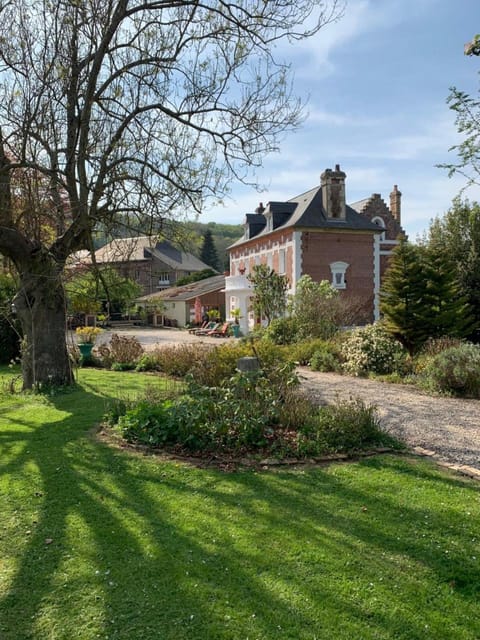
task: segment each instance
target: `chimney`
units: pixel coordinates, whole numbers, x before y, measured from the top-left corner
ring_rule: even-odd
[[[401,224],[401,193],[398,189],[397,185],[394,185],[393,190],[390,194],[390,209],[393,217],[400,226]]]
[[[346,216],[345,182],[346,174],[340,169],[340,165],[337,164],[334,171],[327,169],[321,174],[322,202],[323,206],[328,218],[332,219],[345,220]]]
[[[265,207],[264,207],[262,202],[260,202],[258,207],[255,209],[255,213],[258,214],[263,214],[264,210],[265,212]]]

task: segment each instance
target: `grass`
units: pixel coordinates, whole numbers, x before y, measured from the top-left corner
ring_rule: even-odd
[[[77,390],[48,397],[0,394],[0,636],[1,640],[118,639],[206,640],[287,639],[475,639],[480,637],[480,496],[478,484],[437,469],[428,463],[399,457],[381,456],[351,464],[271,472],[242,471],[226,474],[113,449],[93,438],[91,427],[100,420],[108,399],[152,383],[150,376],[83,369]],[[11,374],[0,371],[0,387]]]

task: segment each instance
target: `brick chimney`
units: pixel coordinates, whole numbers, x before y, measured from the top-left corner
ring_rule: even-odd
[[[346,174],[340,170],[340,165],[337,164],[334,171],[327,169],[320,176],[322,192],[322,204],[328,218],[332,219],[345,220],[346,216],[345,181]]]
[[[394,185],[393,190],[390,194],[390,208],[393,218],[397,221],[400,226],[401,224],[401,193],[398,189],[397,185]]]

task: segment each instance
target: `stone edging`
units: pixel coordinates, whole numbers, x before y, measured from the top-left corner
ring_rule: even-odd
[[[453,471],[474,479],[480,481],[480,470],[474,468],[467,465],[458,464],[449,462],[440,456],[434,451],[417,446],[411,448],[411,450],[414,454],[420,457],[427,457],[431,459],[439,466]]]

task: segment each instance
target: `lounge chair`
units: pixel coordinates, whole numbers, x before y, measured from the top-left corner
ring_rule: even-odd
[[[189,329],[189,334],[196,334],[197,332],[207,328],[209,324],[209,321],[204,321],[201,325],[200,327],[196,327]]]
[[[194,335],[199,336],[207,335],[212,331],[218,330],[221,326],[221,324],[219,323],[210,322],[206,328],[195,331]]]
[[[207,332],[206,335],[212,337],[225,337],[225,338],[229,336],[230,323],[226,322],[219,329],[215,329]]]

